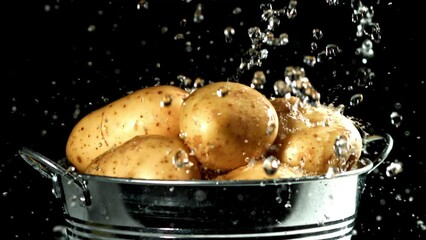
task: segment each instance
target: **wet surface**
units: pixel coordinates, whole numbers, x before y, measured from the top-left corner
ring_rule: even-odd
[[[289,11],[288,2],[253,1],[250,6],[243,1],[122,1],[59,1],[40,1],[8,2],[3,9],[10,12],[3,21],[2,35],[6,42],[2,46],[3,83],[0,106],[4,125],[0,140],[3,156],[0,162],[0,214],[4,239],[54,239],[61,234],[63,222],[62,205],[52,194],[52,182],[33,169],[18,156],[18,150],[24,146],[37,150],[52,159],[63,159],[68,134],[78,119],[93,110],[136,89],[158,83],[179,85],[183,75],[196,83],[237,78],[248,85],[260,82],[265,78],[264,91],[273,95],[274,83],[283,78],[286,66],[301,66],[312,84],[321,95],[321,101],[346,105],[345,113],[355,117],[365,124],[370,132],[386,132],[393,136],[395,144],[390,156],[367,179],[367,185],[360,204],[353,239],[423,239],[426,235],[426,200],[423,195],[426,172],[425,160],[422,153],[425,145],[423,128],[425,77],[422,59],[425,53],[420,7],[400,1],[365,1],[364,5],[373,6],[374,16],[369,18],[370,11],[353,21],[352,8],[349,1],[321,1],[315,4],[300,0],[296,6],[297,12]],[[269,29],[275,33],[262,44],[252,42],[257,38],[247,30],[256,26],[266,33]],[[357,34],[358,25],[366,22],[365,31]],[[376,22],[380,27],[380,41],[375,31]],[[271,9],[287,11],[267,11],[271,7],[260,3],[273,3]],[[254,75],[260,69],[266,76]]]

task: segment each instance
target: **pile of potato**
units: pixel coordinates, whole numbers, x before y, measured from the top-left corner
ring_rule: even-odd
[[[88,174],[124,178],[179,180],[230,180],[288,178],[325,174],[331,171],[338,172],[350,170],[360,157],[362,146],[362,138],[352,121],[334,108],[321,105],[315,106],[304,103],[296,97],[290,97],[270,99],[258,91],[246,85],[234,82],[215,82],[201,87],[190,93],[178,87],[163,85],[148,87],[134,92],[86,115],[74,127],[69,137],[66,147],[66,156],[70,163],[80,172]]]

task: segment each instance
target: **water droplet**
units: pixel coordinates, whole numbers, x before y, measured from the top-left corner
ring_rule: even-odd
[[[350,106],[356,106],[360,104],[363,100],[363,95],[361,94],[354,94],[350,99]]]
[[[178,33],[174,36],[174,40],[181,40],[185,38],[183,33]]]
[[[138,4],[137,5],[137,9],[139,10],[144,9],[148,9],[148,1],[146,0],[139,0]]]
[[[266,134],[267,136],[271,136],[277,128],[277,127],[276,123],[272,121],[272,119],[270,119],[270,121],[268,123],[266,130]]]
[[[229,43],[232,42],[233,38],[233,36],[235,33],[235,29],[232,27],[229,26],[225,28],[224,31],[225,38],[225,42]]]
[[[186,136],[187,138],[187,133],[182,131],[180,132],[179,133],[179,138],[183,140],[185,140]]]
[[[425,223],[421,220],[419,220],[415,223],[417,223],[417,225],[421,230],[426,231],[426,227]]]
[[[204,20],[204,16],[202,12],[203,8],[203,6],[200,2],[198,5],[197,3],[196,9],[194,13],[193,20],[195,23],[199,23]]]
[[[314,28],[312,32],[313,36],[314,39],[319,40],[323,37],[323,33],[320,29]]]
[[[287,201],[284,206],[286,208],[291,208],[292,206],[291,202],[289,201]]]
[[[171,105],[172,103],[173,98],[172,97],[171,95],[165,95],[160,102],[160,106],[163,107],[167,107]]]
[[[67,173],[75,173],[76,172],[76,168],[73,166],[69,166],[66,170]]]
[[[334,44],[329,44],[326,46],[325,53],[326,55],[329,59],[332,58],[336,57],[341,51],[341,50],[338,45]]]
[[[230,89],[228,86],[222,86],[218,88],[216,92],[217,96],[221,97],[225,97],[229,93]]]
[[[279,159],[278,159],[274,156],[268,156],[268,157],[264,159],[263,164],[263,168],[265,172],[269,175],[272,175],[276,173],[281,163]]]
[[[287,33],[281,33],[279,36],[278,40],[278,44],[276,45],[284,46],[282,45],[287,45],[289,41],[289,37]]]
[[[338,135],[340,136],[337,136],[333,147],[334,148],[334,152],[338,159],[342,161],[346,161],[349,157],[350,153],[349,149],[350,147],[347,137],[342,135]]]
[[[240,14],[242,11],[243,10],[239,7],[237,7],[231,12],[235,15]]]
[[[400,109],[402,108],[402,104],[398,102],[397,101],[394,105],[395,108],[399,110]]]
[[[398,174],[402,172],[403,171],[403,167],[401,162],[392,162],[388,167],[387,165],[386,171],[386,175],[389,177],[393,177]]]
[[[292,19],[296,17],[297,15],[297,10],[296,8],[297,4],[297,0],[290,0],[287,8],[286,14],[288,18],[288,19]]]
[[[291,93],[291,88],[285,81],[281,80],[277,80],[274,84],[274,86],[273,86],[275,94],[279,97],[283,97],[284,96],[288,93]]]
[[[360,68],[359,68],[355,76],[355,83],[360,87],[366,87],[370,85],[375,76],[375,74],[370,68],[366,67],[362,67]]]
[[[264,85],[266,82],[266,77],[263,71],[256,71],[254,74],[254,75],[251,82],[251,87],[255,89],[259,90],[263,89]]]
[[[87,30],[89,31],[87,32],[94,32],[96,30],[96,26],[92,24],[93,25],[89,25]]]
[[[403,118],[400,114],[396,112],[392,112],[390,116],[392,125],[393,125],[397,128],[401,125]]]
[[[194,82],[193,87],[196,88],[196,89],[201,87],[204,86],[204,79],[200,78],[196,78]]]
[[[339,3],[339,0],[326,0],[326,3],[330,6],[335,6],[339,5],[340,1]]]
[[[173,165],[178,168],[187,167],[188,167],[192,166],[192,162],[188,160],[190,159],[189,158],[187,152],[184,150],[181,149],[177,151],[173,157],[172,160]]]
[[[316,57],[314,56],[309,55],[305,55],[303,59],[303,63],[304,63],[309,66],[312,67],[314,67],[316,63]]]
[[[365,40],[364,40],[360,48],[357,48],[355,54],[358,55],[362,56],[364,59],[368,59],[374,57],[374,55],[373,44],[371,40],[367,39]]]
[[[338,172],[336,168],[337,167],[331,166],[327,169],[326,175],[325,173],[325,178],[330,178],[334,177],[337,173]]]
[[[318,44],[316,42],[312,42],[311,45],[311,50],[314,51],[318,49]]]

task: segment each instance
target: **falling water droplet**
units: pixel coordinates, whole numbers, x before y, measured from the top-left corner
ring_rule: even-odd
[[[358,70],[355,77],[355,83],[360,87],[366,87],[370,85],[375,76],[375,74],[370,68],[366,67],[362,67],[358,69]]]
[[[401,162],[392,162],[388,167],[387,165],[386,171],[386,175],[389,177],[393,177],[398,174],[402,172],[403,170],[403,166]]]
[[[138,4],[137,5],[137,9],[139,10],[144,9],[148,9],[148,1],[146,0],[139,0]]]
[[[329,59],[332,58],[336,57],[341,51],[341,50],[338,45],[334,44],[329,44],[326,46],[325,53],[326,55]]]
[[[319,40],[323,37],[323,33],[320,29],[314,28],[312,32],[313,36],[314,39]]]
[[[233,39],[233,37],[235,34],[235,29],[232,27],[229,26],[224,29],[225,41],[227,43],[231,43]]]
[[[266,82],[266,77],[263,71],[256,71],[252,79],[251,84],[250,86],[255,89],[259,90],[263,89],[264,85]]]
[[[288,19],[292,19],[296,17],[297,15],[297,10],[296,8],[297,4],[297,0],[290,0],[287,8],[286,14],[288,18]]]
[[[286,208],[291,208],[292,206],[290,201],[287,201],[284,206]]]
[[[281,80],[277,80],[274,84],[274,86],[273,86],[275,94],[279,97],[283,97],[284,96],[288,93],[291,93],[291,88],[285,81]]]
[[[89,25],[88,30],[87,28],[88,32],[94,32],[96,30],[96,26],[92,24],[93,25]]]
[[[363,95],[361,94],[354,94],[350,99],[350,106],[356,106],[360,104],[363,100]]]
[[[392,112],[390,116],[392,125],[393,125],[397,128],[401,125],[403,118],[400,114],[396,112]]]
[[[199,23],[204,20],[204,16],[202,12],[203,8],[203,6],[200,2],[198,5],[197,3],[196,9],[194,13],[193,20],[195,23]]]
[[[309,55],[305,55],[303,59],[303,62],[307,65],[311,67],[314,67],[316,63],[316,57],[314,56]]]

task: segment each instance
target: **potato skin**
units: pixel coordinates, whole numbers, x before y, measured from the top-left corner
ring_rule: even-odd
[[[179,137],[173,137],[157,135],[140,135],[134,137],[128,141],[117,147],[110,150],[93,160],[84,172],[86,174],[124,178],[143,179],[170,180],[198,180],[202,178],[198,167],[198,164],[194,157],[189,155],[189,150]],[[179,154],[189,161],[187,164],[179,167],[174,164],[173,159]]]
[[[91,161],[108,150],[117,146],[138,135],[156,134],[167,136],[179,136],[179,124],[180,108],[183,101],[189,94],[181,88],[165,85],[160,85],[141,89],[112,102],[107,105],[92,112],[81,119],[74,127],[71,132],[66,145],[66,156],[69,161],[79,171],[84,171]]]
[[[279,132],[275,144],[279,150],[274,155],[283,162],[292,166],[299,166],[307,172],[311,174],[326,174],[331,166],[335,172],[347,171],[357,162],[361,155],[362,147],[362,138],[360,133],[352,121],[335,108],[321,105],[315,107],[301,103],[298,99],[292,98],[287,99],[282,98],[273,100],[272,103],[276,109],[280,120]],[[338,157],[335,152],[335,143],[338,138],[346,139],[341,143],[347,143],[346,151]]]
[[[272,174],[267,174],[263,166],[263,161],[259,160],[254,163],[245,165],[230,171],[224,174],[218,176],[213,180],[265,180],[270,179],[293,178],[299,178],[307,175],[299,168],[295,167],[291,167],[287,164],[281,164],[278,168],[276,172]]]
[[[183,139],[193,152],[198,160],[205,168],[210,169],[224,171],[230,170],[247,164],[250,159],[255,159],[261,157],[273,143],[278,133],[278,117],[274,108],[268,99],[262,94],[256,90],[250,87],[239,83],[231,82],[215,82],[204,86],[198,89],[189,96],[184,102],[181,109],[180,124]]]

